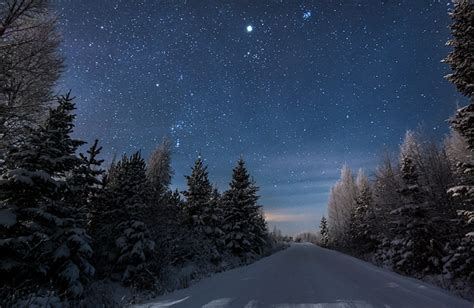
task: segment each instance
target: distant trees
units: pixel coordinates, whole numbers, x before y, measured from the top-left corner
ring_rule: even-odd
[[[292,239],[290,236],[284,235],[283,236],[282,231],[275,226],[274,226],[272,230],[269,234],[270,238],[276,243],[287,243],[292,241]]]
[[[329,234],[328,230],[327,221],[326,217],[323,216],[321,219],[320,226],[320,245],[323,247],[327,247],[329,242]]]
[[[296,235],[295,234],[294,241],[297,243],[305,242],[310,243],[317,244],[321,244],[319,240],[320,240],[317,234],[316,233],[308,232],[304,232]]]

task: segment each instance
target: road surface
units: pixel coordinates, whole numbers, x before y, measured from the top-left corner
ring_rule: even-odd
[[[272,255],[250,265],[214,275],[198,282],[190,287],[167,294],[137,307],[170,307],[175,308],[184,307],[197,308],[238,307],[253,308],[268,307],[289,308],[360,307],[366,308],[371,307],[425,307],[429,308],[444,307],[454,308],[474,307],[474,304],[433,286],[415,279],[404,277],[335,251],[327,250],[311,244],[293,244],[290,248]]]

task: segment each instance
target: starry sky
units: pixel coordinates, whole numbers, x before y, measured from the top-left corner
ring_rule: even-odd
[[[270,223],[289,233],[316,229],[325,210],[330,186],[337,180],[341,165],[347,162],[353,169],[366,168],[370,174],[384,149],[395,150],[406,130],[421,126],[427,134],[440,140],[448,132],[446,120],[463,100],[443,77],[450,69],[439,61],[450,51],[444,44],[449,37],[449,1],[417,0],[396,1],[342,0],[307,1],[299,0],[208,0],[54,0],[64,41],[60,51],[65,55],[67,68],[58,85],[58,91],[72,90],[77,99],[76,136],[90,142],[99,137],[104,147],[103,156],[109,161],[115,155],[141,150],[146,158],[165,135],[173,139],[174,188],[185,189],[184,175],[189,173],[194,160],[200,152],[209,166],[210,178],[221,190],[226,189],[235,162],[242,154],[261,189],[261,201]]]

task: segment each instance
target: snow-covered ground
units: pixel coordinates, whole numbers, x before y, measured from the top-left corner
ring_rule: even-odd
[[[202,307],[206,308],[233,307],[255,308],[260,307],[299,308],[332,307],[447,307],[451,308],[474,307],[474,304],[457,297],[443,290],[418,280],[404,277],[346,255],[310,244],[294,244],[289,248],[263,259],[250,265],[214,275],[197,283],[186,289],[176,291],[135,307]]]

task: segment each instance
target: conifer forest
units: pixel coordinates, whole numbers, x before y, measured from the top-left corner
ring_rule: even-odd
[[[0,0],[0,307],[452,307],[472,307],[474,298],[474,7],[472,0],[436,1],[315,1],[73,0]]]

